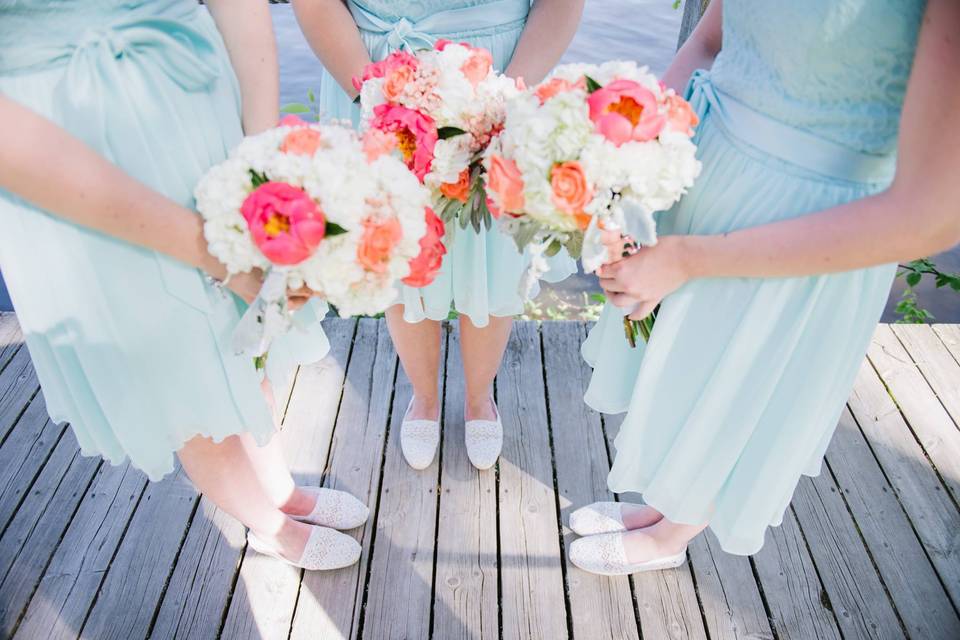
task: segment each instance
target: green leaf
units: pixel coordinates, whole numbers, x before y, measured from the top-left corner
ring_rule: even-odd
[[[252,169],[249,170],[251,178],[251,182],[254,189],[255,189],[265,183],[269,182],[269,178],[263,173],[259,173]]]
[[[353,99],[352,103],[357,105],[361,104],[361,97],[359,94]]]
[[[308,99],[309,102],[314,103],[316,102],[316,98],[314,93],[312,89],[308,89],[307,95]]]
[[[600,304],[606,304],[606,298],[604,294],[600,293],[594,293],[590,295],[589,299],[594,302]]]
[[[451,126],[441,127],[438,130],[438,139],[445,140],[456,136],[465,134],[467,132],[459,128]]]
[[[922,274],[916,272],[911,272],[906,277],[906,281],[909,287],[915,287],[921,280]]]
[[[289,114],[296,114],[311,113],[312,109],[308,106],[301,103],[293,103],[285,105],[281,108],[281,112]]]
[[[333,222],[327,221],[325,228],[325,237],[333,237],[347,233],[347,230],[341,226]]]
[[[584,80],[585,78],[588,93],[592,94],[594,92],[602,88],[602,85],[588,75],[584,75]]]
[[[549,245],[543,254],[548,257],[553,257],[557,255],[562,248],[562,244],[557,240],[553,240]]]

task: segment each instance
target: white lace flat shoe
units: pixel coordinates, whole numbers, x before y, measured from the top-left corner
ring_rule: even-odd
[[[355,539],[332,529],[324,527],[314,526],[311,532],[301,557],[296,561],[291,561],[281,556],[276,549],[258,539],[252,532],[248,533],[248,543],[251,548],[264,555],[270,556],[288,564],[308,570],[331,570],[346,567],[354,564],[359,560],[361,553],[361,546]]]
[[[303,486],[301,490],[316,497],[316,503],[314,509],[308,514],[301,516],[290,516],[296,520],[330,528],[342,530],[352,529],[361,526],[367,521],[369,514],[369,508],[355,497],[347,492],[326,488]]]
[[[686,561],[686,549],[676,554],[638,563],[630,563],[627,558],[623,542],[623,533],[609,533],[580,538],[572,543],[569,550],[569,557],[572,563],[584,571],[605,576],[617,576],[649,571],[653,571],[676,568]]]
[[[496,420],[470,420],[465,422],[465,441],[468,457],[473,465],[480,470],[485,470],[490,468],[495,464],[501,453],[503,441],[503,431],[501,419],[495,403],[491,399],[496,415]]]
[[[406,419],[413,405],[412,397],[401,426],[401,435],[400,440],[402,453],[410,466],[417,470],[423,470],[430,466],[436,454],[440,439],[440,429],[439,420],[414,419],[410,420]]]
[[[621,503],[615,502],[596,502],[580,508],[571,513],[569,517],[569,527],[575,533],[581,536],[590,536],[600,534],[625,532],[627,529],[622,519]]]

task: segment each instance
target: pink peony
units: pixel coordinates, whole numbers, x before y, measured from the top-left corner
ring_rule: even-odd
[[[396,105],[382,104],[375,107],[371,127],[378,130],[395,134],[397,145],[404,161],[421,181],[430,170],[433,158],[434,148],[438,139],[438,131],[433,119],[417,111]]]
[[[322,143],[322,137],[319,131],[315,129],[307,127],[300,127],[287,134],[281,144],[280,149],[281,152],[293,155],[313,156],[320,147]]]
[[[372,78],[386,78],[392,73],[402,68],[406,68],[413,72],[419,67],[419,60],[407,51],[397,51],[387,56],[384,60],[369,64],[364,69],[361,77],[355,77],[352,79],[353,85],[357,91],[361,91],[362,83]]]
[[[248,195],[242,204],[241,211],[251,233],[254,243],[271,263],[279,265],[295,265],[308,258],[324,238],[326,223],[324,215],[312,198],[302,189],[280,182],[268,182],[261,185]]]
[[[424,287],[433,282],[442,264],[443,257],[446,253],[446,248],[442,241],[445,234],[445,226],[441,219],[435,215],[431,208],[425,207],[425,213],[427,228],[426,233],[419,242],[420,252],[418,256],[409,262],[410,274],[401,281],[405,284],[412,287]]]
[[[613,81],[591,94],[588,99],[591,120],[596,124],[597,131],[617,146],[629,141],[647,141],[657,137],[666,123],[666,116],[659,113],[656,97],[651,91],[634,81],[621,79]]]

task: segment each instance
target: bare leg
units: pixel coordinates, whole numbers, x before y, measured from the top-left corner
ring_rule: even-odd
[[[283,476],[290,477],[284,465],[261,455],[262,449],[255,447],[249,450],[239,436],[230,436],[218,444],[205,437],[197,436],[186,443],[178,452],[178,456],[189,478],[202,493],[221,509],[236,518],[255,533],[257,537],[273,545],[288,559],[298,559],[302,553],[311,530],[309,525],[294,521],[279,509],[264,486],[260,476],[264,474],[282,481]]]
[[[626,503],[621,503],[621,516],[624,524],[628,530],[642,529],[650,526],[662,520],[664,516],[660,512],[649,506],[645,505]]]
[[[675,523],[663,517],[659,522],[650,526],[623,534],[623,541],[628,561],[632,563],[639,563],[680,553],[694,537],[705,529],[707,525],[690,525]]]
[[[465,379],[465,420],[496,420],[496,415],[490,399],[493,381],[500,366],[509,337],[512,325],[512,317],[490,317],[488,326],[481,328],[476,328],[467,316],[460,316],[461,349]]]
[[[408,323],[403,318],[403,305],[396,305],[387,310],[386,317],[389,330],[404,370],[413,387],[414,397],[410,415],[411,419],[437,420],[439,413],[439,398],[438,387],[441,332],[441,323],[430,320],[424,320],[417,323]]]
[[[259,446],[249,434],[244,433],[238,436],[250,460],[251,466],[270,502],[286,514],[298,516],[309,514],[316,504],[316,497],[297,488],[288,470],[279,437],[275,437],[264,446]]]

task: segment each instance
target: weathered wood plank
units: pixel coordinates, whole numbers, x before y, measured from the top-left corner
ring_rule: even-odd
[[[930,326],[934,332],[942,342],[947,351],[951,354],[954,359],[960,362],[960,324],[935,324]]]
[[[319,486],[326,463],[351,352],[356,320],[332,320],[323,323],[331,344],[331,353],[319,363],[301,367],[286,415],[281,435],[287,460],[298,484]],[[224,638],[268,640],[288,637],[294,609],[303,571],[269,557],[259,554],[247,546],[241,566],[240,573],[229,607],[223,631]]]
[[[365,640],[428,638],[430,633],[430,610],[433,605],[433,575],[436,545],[438,488],[440,465],[438,457],[426,470],[415,471],[406,463],[400,448],[400,427],[412,394],[412,387],[401,366],[398,372],[384,464],[382,486],[375,522],[376,539],[370,560],[370,576],[365,603],[361,637]],[[446,377],[447,336],[445,331],[441,349],[440,380]]]
[[[100,470],[80,506],[33,596],[16,636],[24,639],[43,638],[49,640],[61,640],[76,638],[92,605],[129,521],[146,485],[146,476],[128,465],[114,467],[106,463],[101,465]]]
[[[559,525],[544,382],[544,370],[538,325],[524,322],[515,324],[496,380],[497,402],[504,427],[504,448],[499,462],[500,568],[503,638],[537,640],[541,638],[564,638],[568,636]]]
[[[76,442],[69,432],[61,440],[30,490],[30,494],[20,505],[14,518],[0,540],[0,636],[10,637],[75,511],[100,463],[99,459],[80,456]]]
[[[13,356],[23,345],[23,338],[17,318],[13,313],[6,312],[0,314],[0,370],[1,372],[8,362]]]
[[[896,402],[927,455],[942,477],[955,502],[960,503],[960,439],[958,429],[914,363],[888,325],[880,325],[876,331],[868,351],[868,356]]]
[[[370,506],[372,513],[380,490],[380,479],[385,439],[390,415],[397,364],[397,357],[384,322],[371,319],[361,319],[341,402],[324,486],[349,492]],[[305,573],[294,617],[291,638],[357,638],[363,594],[375,524],[372,517],[365,526],[351,532],[363,546],[364,552],[356,565],[338,571]]]
[[[693,540],[689,546],[690,560],[708,634],[711,640],[772,639],[773,635],[759,590],[748,558],[724,553],[713,534],[708,531]]]
[[[0,532],[4,529],[14,516],[18,507],[30,489],[45,463],[65,432],[65,426],[55,424],[48,419],[46,407],[42,395],[37,395],[24,412],[9,436],[0,447]]]
[[[840,640],[841,636],[834,614],[825,603],[827,598],[793,513],[789,508],[780,527],[770,527],[763,549],[754,556],[754,563],[770,613],[770,620],[779,639],[795,638],[799,640],[809,638]]]
[[[954,604],[960,604],[960,514],[940,480],[929,464],[921,448],[870,363],[864,363],[858,374],[857,381],[849,401],[849,406],[866,440],[852,438],[849,448],[867,447],[867,441],[900,501],[901,505],[915,526],[916,533],[940,576]]]
[[[860,638],[896,639],[905,637],[900,622],[843,500],[828,470],[824,469],[816,478],[801,477],[792,502],[795,515],[806,539],[843,637]]]
[[[890,328],[903,345],[955,423],[960,426],[960,364],[955,360],[939,337],[929,325],[901,325],[893,324]]]
[[[584,332],[583,324],[558,321],[543,323],[541,331],[543,345],[544,365],[560,507],[563,521],[567,522],[573,510],[596,501],[612,501],[616,498],[606,487],[609,462],[600,416],[582,401],[590,370],[579,355]],[[639,630],[628,577],[601,577],[579,570],[564,557],[574,638],[592,638],[598,640],[620,640],[639,639]],[[564,548],[568,549],[577,535],[564,526]]]
[[[131,638],[142,638],[147,635],[198,501],[198,494],[179,465],[175,472],[162,481],[148,485],[112,562],[81,633],[84,637],[125,640]]]
[[[889,487],[875,459],[862,445],[862,437],[851,414],[845,409],[827,455],[827,460],[840,489],[903,621],[910,635],[925,638],[953,638],[960,627],[960,618],[954,609],[896,497]]]
[[[239,521],[219,509],[204,496],[192,521],[162,602],[150,637],[160,640],[167,638],[216,638],[221,626],[224,607],[229,598],[240,559],[246,541],[245,528]]]
[[[469,463],[464,442],[464,394],[458,328],[450,333],[447,352],[447,373],[443,418],[442,459],[434,599],[434,638],[479,640],[498,637],[497,503],[495,470],[478,471]]]
[[[24,409],[36,394],[39,388],[39,384],[27,349],[22,348],[17,351],[8,364],[0,373],[0,442],[7,438],[10,431],[16,423]]]
[[[689,561],[673,571],[648,572],[632,575],[631,580],[642,636],[648,638],[678,639],[682,638],[706,639],[707,635],[696,594]],[[623,420],[623,414],[605,416],[603,422],[609,450],[612,454],[616,451],[614,441]],[[623,494],[622,498],[632,502],[640,498],[635,494]]]

